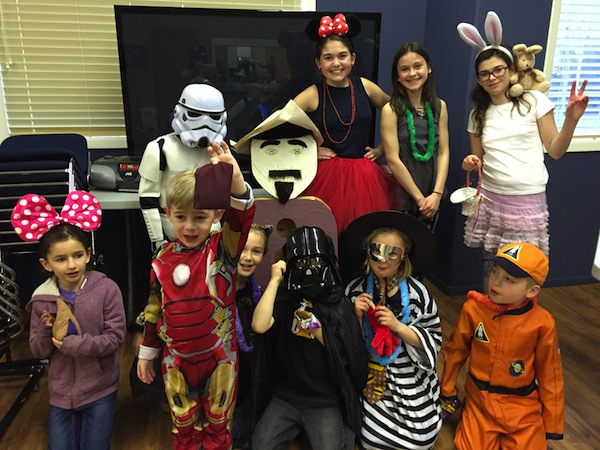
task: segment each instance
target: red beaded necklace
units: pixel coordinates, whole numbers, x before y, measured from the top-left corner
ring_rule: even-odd
[[[337,144],[342,144],[348,137],[356,116],[356,105],[354,87],[351,79],[348,80],[350,89],[351,99],[351,117],[348,123],[344,122],[332,99],[325,77],[323,80],[323,107],[322,112],[324,129],[327,136],[332,143]],[[326,101],[328,98],[340,123],[348,128],[344,137],[339,141],[334,140],[330,134],[327,127],[326,114]]]

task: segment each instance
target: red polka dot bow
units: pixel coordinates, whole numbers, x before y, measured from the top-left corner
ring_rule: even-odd
[[[60,214],[54,209],[44,197],[36,194],[27,194],[19,199],[12,212],[11,221],[16,233],[23,241],[30,242],[37,241],[51,228],[61,222],[65,222],[78,227],[85,231],[95,231],[100,227],[102,213],[99,203],[95,197],[88,192],[77,190],[69,193]]]
[[[348,30],[348,26],[344,15],[339,12],[332,20],[330,16],[323,16],[320,22],[318,33],[320,38],[324,38],[329,36],[335,34],[342,36],[347,34]]]

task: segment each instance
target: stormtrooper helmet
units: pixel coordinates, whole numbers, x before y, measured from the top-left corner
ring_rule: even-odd
[[[203,148],[214,142],[222,143],[227,131],[226,123],[227,115],[222,93],[213,86],[206,84],[190,84],[183,89],[179,100],[175,107],[171,126],[186,146]]]
[[[306,298],[317,299],[320,295],[335,286],[341,284],[341,278],[337,269],[335,252],[333,242],[329,236],[319,227],[304,226],[294,230],[288,237],[284,250],[287,267],[285,275],[287,289],[291,291],[300,291]]]

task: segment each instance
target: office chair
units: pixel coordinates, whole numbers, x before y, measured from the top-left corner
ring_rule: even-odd
[[[0,439],[8,428],[26,399],[37,386],[45,370],[43,362],[37,359],[13,360],[10,351],[11,340],[25,330],[16,273],[8,264],[7,257],[37,252],[37,244],[24,242],[15,234],[10,218],[14,205],[21,196],[33,192],[44,196],[57,211],[61,209],[69,192],[76,189],[87,190],[87,169],[88,165],[87,142],[83,136],[75,135],[24,135],[8,137],[0,145],[0,359],[5,358],[5,362],[0,362],[0,377],[28,376],[28,380],[11,406],[0,422]],[[92,251],[95,245],[92,238]]]

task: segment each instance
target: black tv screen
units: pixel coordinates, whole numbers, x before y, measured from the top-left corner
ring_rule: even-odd
[[[284,106],[287,101],[320,78],[315,65],[315,42],[307,39],[304,30],[309,20],[327,14],[322,12],[269,12],[245,10],[120,6],[115,6],[115,14],[128,149],[129,156],[138,156],[142,154],[148,142],[171,131],[172,112],[184,87],[191,83],[207,80],[223,93],[227,112],[227,139],[237,141],[261,122],[266,115]],[[353,39],[357,56],[354,72],[376,82],[377,76],[380,23],[380,13],[353,13],[361,19],[361,33]]]

